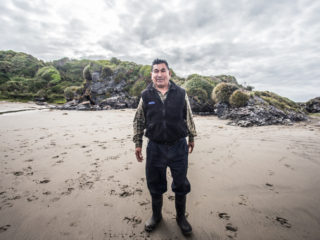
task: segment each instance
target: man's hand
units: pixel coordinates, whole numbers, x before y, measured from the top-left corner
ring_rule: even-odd
[[[141,147],[137,147],[135,150],[135,154],[138,161],[138,162],[142,162],[143,161],[142,148]]]
[[[188,145],[189,153],[191,154],[193,151],[194,146],[194,142],[189,142]]]

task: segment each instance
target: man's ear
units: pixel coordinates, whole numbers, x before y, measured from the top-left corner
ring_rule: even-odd
[[[170,78],[172,75],[172,70],[170,68],[169,73]]]

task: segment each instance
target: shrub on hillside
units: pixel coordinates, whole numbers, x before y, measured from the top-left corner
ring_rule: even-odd
[[[288,110],[292,110],[298,112],[302,111],[301,110],[301,107],[296,103],[289,99],[284,97],[282,97],[272,92],[266,91],[254,91],[253,94],[254,95],[259,97],[266,101],[269,105],[272,105],[276,107],[285,111]]]
[[[41,79],[32,79],[27,81],[28,91],[35,93],[39,92],[38,91],[47,87],[47,82],[45,80]]]
[[[38,69],[44,66],[43,62],[30,55],[23,53],[19,52],[15,52],[11,50],[7,51],[0,51],[0,61],[3,61],[2,66],[1,68],[5,68],[7,73],[10,75],[8,76],[15,75],[27,77],[34,77],[35,73],[39,70]]]
[[[43,67],[37,71],[36,76],[36,78],[45,80],[51,84],[52,85],[59,83],[61,81],[61,77],[59,71],[55,68],[52,66],[45,66],[47,67]]]
[[[105,78],[109,77],[113,75],[113,73],[112,69],[106,66],[105,65],[102,69],[101,73],[101,77],[104,78]]]
[[[185,88],[189,96],[191,96],[195,97],[197,93],[201,94],[201,98],[205,101],[208,100],[208,95],[209,97],[211,93],[213,88],[213,85],[211,84],[206,80],[200,77],[196,77],[186,81],[182,86]],[[205,91],[207,95],[206,96],[198,90],[195,89],[201,89]],[[202,98],[206,97],[205,98],[205,99]]]
[[[47,99],[47,94],[46,90],[42,89],[40,90],[36,93],[34,97],[36,98],[43,99]]]
[[[82,87],[76,86],[72,86],[65,88],[64,92],[64,96],[67,101],[70,101],[74,99],[79,97],[80,96],[83,89]]]
[[[234,84],[238,85],[236,78],[234,76],[226,75],[219,75],[214,77],[218,79],[222,82],[226,82],[227,83]]]
[[[0,85],[6,82],[10,81],[10,77],[5,73],[4,72],[0,72]]]
[[[146,88],[147,84],[145,80],[139,79],[141,80],[136,81],[130,90],[130,94],[133,96],[140,96],[142,91]]]
[[[145,79],[149,78],[150,80],[151,76],[151,66],[149,65],[145,65],[141,67],[139,71],[139,76],[145,78]]]
[[[2,84],[0,88],[2,90],[0,91],[7,92],[22,92],[23,90],[23,82],[17,81],[7,81],[6,83]]]
[[[202,102],[203,103],[207,101],[208,99],[208,95],[206,91],[204,89],[200,88],[191,88],[191,89],[187,91],[188,96],[194,97],[198,102]]]
[[[211,97],[214,102],[219,103],[217,102],[229,103],[229,99],[231,95],[234,91],[238,89],[238,88],[236,85],[222,82],[223,83],[220,83],[214,88],[212,92]]]
[[[245,93],[245,92],[238,89],[233,92],[230,97],[229,100],[230,105],[234,107],[242,107],[247,105],[249,99],[249,95]]]

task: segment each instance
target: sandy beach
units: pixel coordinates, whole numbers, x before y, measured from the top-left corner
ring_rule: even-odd
[[[32,104],[0,102],[0,150],[0,240],[110,239],[184,239],[175,221],[174,195],[171,190],[171,178],[168,170],[168,192],[164,195],[163,220],[155,232],[147,234],[144,230],[144,222],[150,216],[151,210],[150,198],[145,179],[145,162],[139,163],[135,160],[132,124],[135,110],[81,111],[67,111],[44,109]],[[292,126],[272,126],[243,128],[227,125],[227,120],[221,120],[214,116],[194,116],[198,134],[196,138],[194,151],[189,157],[188,177],[191,184],[191,191],[187,199],[187,207],[188,219],[193,227],[193,235],[187,239],[226,239],[297,240],[306,239],[315,240],[320,238],[320,118],[314,118],[308,122],[297,123]],[[147,139],[144,139],[144,158]],[[10,112],[23,109],[27,111]]]

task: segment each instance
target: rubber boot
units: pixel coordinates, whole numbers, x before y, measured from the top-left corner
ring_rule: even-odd
[[[163,198],[161,194],[161,196],[154,197],[156,196],[152,196],[152,211],[153,213],[151,218],[146,221],[145,226],[145,231],[149,232],[153,231],[161,220],[162,218],[161,209],[162,211]]]
[[[177,195],[175,196],[175,200],[176,214],[177,212],[176,219],[177,223],[181,230],[183,234],[187,236],[191,234],[192,232],[192,228],[185,216],[186,204],[186,197],[185,195],[181,196]]]

